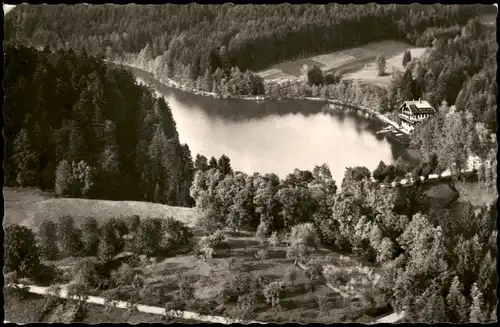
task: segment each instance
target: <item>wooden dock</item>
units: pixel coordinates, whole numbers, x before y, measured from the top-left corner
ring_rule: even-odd
[[[376,118],[382,122],[388,125],[388,126],[379,131],[375,132],[378,134],[391,133],[395,140],[403,144],[409,143],[407,138],[411,133],[405,129],[399,124],[395,122],[389,118],[367,107],[332,99],[327,100],[322,100],[327,103],[327,108],[334,111],[343,110],[349,111],[353,111],[364,114],[367,116]]]

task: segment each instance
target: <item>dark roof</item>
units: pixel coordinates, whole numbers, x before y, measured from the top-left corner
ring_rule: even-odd
[[[409,107],[413,114],[424,114],[435,113],[435,110],[431,107],[422,107],[418,108],[415,104],[410,104]]]

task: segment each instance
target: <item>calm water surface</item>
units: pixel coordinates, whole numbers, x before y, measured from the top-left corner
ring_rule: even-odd
[[[301,100],[291,100],[258,102],[239,100],[223,100],[204,97],[167,87],[152,78],[150,74],[134,69],[134,74],[138,82],[147,84],[166,99],[170,106],[176,123],[181,142],[188,144],[194,157],[198,153],[205,155],[218,157],[224,154],[230,157],[233,169],[249,173],[275,173],[283,178],[295,168],[312,170],[314,166],[325,163],[329,166],[337,184],[341,183],[346,167],[364,166],[373,171],[382,159],[386,164],[395,161],[399,156],[408,157],[404,147],[398,143],[374,133],[384,127],[379,122],[352,114],[333,114],[322,112],[323,103]]]

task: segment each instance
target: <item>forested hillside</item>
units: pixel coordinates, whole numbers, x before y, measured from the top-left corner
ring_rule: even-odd
[[[322,243],[337,251],[358,256],[378,264],[382,277],[380,281],[371,291],[364,295],[364,299],[384,298],[397,312],[406,311],[406,322],[432,323],[437,322],[488,322],[496,320],[496,310],[497,300],[495,292],[497,281],[495,270],[497,253],[496,209],[493,203],[477,208],[466,202],[451,203],[442,207],[433,200],[425,185],[418,185],[412,188],[382,188],[370,180],[371,172],[365,167],[347,167],[339,192],[327,166],[316,166],[312,172],[296,170],[283,179],[273,174],[264,175],[225,172],[219,168],[210,168],[205,157],[198,156],[196,162],[196,173],[191,193],[201,214],[198,223],[202,230],[213,231],[226,226],[235,230],[255,230],[257,238],[263,243],[279,237],[280,233],[297,232],[297,237],[291,244],[297,243],[294,255],[299,255],[307,252],[307,237],[313,234],[309,229],[316,230]],[[341,286],[346,282],[339,277],[331,282]],[[324,269],[323,274],[328,277],[328,271]]]
[[[365,43],[379,39],[400,39],[411,43],[429,45],[429,36],[419,36],[429,28],[462,25],[480,9],[476,6],[456,5],[386,5],[368,4],[363,6],[334,4],[317,6],[284,4],[272,6],[242,5],[209,5],[191,4],[179,6],[169,4],[161,6],[149,5],[140,6],[128,5],[81,5],[71,6],[57,5],[19,6],[6,18],[5,31],[7,40],[23,42],[27,40],[36,45],[48,45],[53,48],[85,49],[93,55],[103,55],[110,59],[120,57],[127,53],[138,53],[145,48],[146,59],[153,59],[159,56],[165,61],[169,76],[174,76],[186,69],[194,80],[208,71],[212,74],[218,68],[228,75],[232,66],[236,66],[242,71],[263,69],[275,63],[296,58],[328,52]]]
[[[409,64],[404,74],[395,76],[388,93],[388,101],[394,108],[405,99],[428,99],[438,110],[437,118],[428,120],[418,127],[412,137],[412,142],[420,151],[424,159],[436,154],[443,167],[464,167],[469,156],[477,156],[483,161],[488,161],[491,165],[496,166],[497,143],[496,139],[497,123],[496,117],[498,85],[496,81],[497,67],[496,59],[498,48],[495,34],[487,27],[472,19],[454,38],[440,38],[429,51],[425,59]],[[453,103],[455,108],[449,108]]]
[[[5,70],[4,83],[5,97],[3,110],[5,119],[4,134],[6,141],[5,179],[7,185],[36,186],[42,189],[52,189],[64,196],[114,199],[145,200],[169,204],[190,205],[189,189],[193,176],[193,164],[188,146],[179,143],[175,123],[167,103],[161,98],[154,98],[150,90],[137,84],[129,72],[109,67],[101,61],[84,53],[76,54],[72,51],[38,51],[32,48],[7,46],[5,48]]]

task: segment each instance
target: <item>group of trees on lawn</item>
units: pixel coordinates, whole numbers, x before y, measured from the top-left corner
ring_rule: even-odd
[[[59,218],[57,222],[49,220],[44,220],[36,233],[27,227],[14,224],[7,227],[5,231],[6,239],[5,252],[6,272],[13,272],[19,277],[37,278],[43,268],[40,262],[60,260],[69,257],[97,257],[96,264],[104,265],[110,262],[120,253],[124,251],[130,251],[138,255],[155,256],[168,254],[179,249],[184,246],[190,246],[193,235],[191,229],[179,221],[172,218],[153,218],[141,219],[136,215],[128,217],[112,218],[100,225],[96,219],[92,217],[85,218],[81,225],[77,227],[73,217],[67,215]]]
[[[4,133],[6,141],[5,179],[7,185],[36,186],[42,189],[54,190],[62,196],[114,199],[119,200],[144,200],[175,205],[191,206],[192,200],[189,196],[189,189],[193,176],[193,163],[188,146],[179,143],[176,127],[169,107],[163,98],[155,98],[150,90],[136,84],[131,74],[123,70],[111,68],[96,58],[66,50],[51,51],[47,48],[42,52],[32,48],[16,47],[6,44],[5,49],[5,95],[4,108],[5,120]]]

